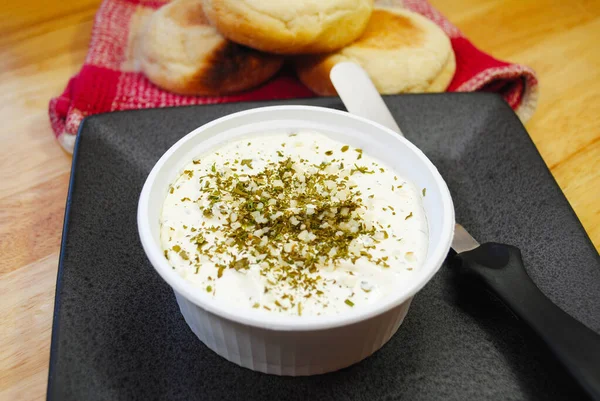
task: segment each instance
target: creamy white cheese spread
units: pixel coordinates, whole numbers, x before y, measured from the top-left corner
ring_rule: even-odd
[[[403,178],[386,165],[367,153],[317,132],[301,131],[294,134],[285,133],[242,138],[199,156],[188,164],[170,187],[161,213],[161,241],[165,257],[182,277],[217,300],[231,305],[300,316],[339,314],[377,302],[391,292],[400,291],[426,258],[428,243],[427,219],[422,204],[426,191]]]

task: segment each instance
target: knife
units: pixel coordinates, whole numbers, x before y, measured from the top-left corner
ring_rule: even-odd
[[[477,279],[489,289],[542,339],[577,381],[594,400],[600,400],[600,336],[562,310],[543,294],[528,275],[524,267],[520,250],[514,246],[491,242],[480,245],[460,224],[456,224],[452,247],[456,253],[454,264],[459,274]],[[349,112],[375,121],[402,135],[400,128],[367,74],[359,65],[349,62],[335,64],[330,73],[330,78],[343,103]]]
[[[594,400],[600,400],[600,336],[565,312],[547,298],[535,284],[525,270],[520,250],[516,247],[504,244],[489,242],[480,245],[460,224],[456,224],[452,247],[458,254],[454,257],[459,261],[453,265],[460,274],[475,278],[489,289],[542,339],[572,375]]]

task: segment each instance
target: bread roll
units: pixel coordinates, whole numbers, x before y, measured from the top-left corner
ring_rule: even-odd
[[[235,42],[263,51],[281,54],[300,54],[329,52],[337,50],[350,43],[360,36],[366,27],[372,10],[373,0],[204,0],[204,7],[207,17],[224,36]]]
[[[301,81],[318,95],[333,95],[337,94],[329,79],[330,70],[336,63],[344,61],[353,61],[359,64],[366,70],[380,93],[385,94],[393,94],[407,92],[433,92],[444,91],[452,80],[456,67],[454,53],[449,39],[437,25],[419,14],[398,8],[375,8],[366,30],[363,35],[350,45],[331,54],[296,57],[296,70]]]
[[[157,10],[150,19],[139,41],[139,48],[136,53],[142,70],[151,82],[168,91],[188,95],[223,95],[248,89],[257,86],[272,77],[280,68],[283,62],[282,57],[266,54],[234,43],[224,38],[210,25],[203,12],[201,0],[176,0]]]

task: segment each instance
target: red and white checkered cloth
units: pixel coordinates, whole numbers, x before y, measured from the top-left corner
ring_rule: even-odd
[[[228,96],[182,96],[159,89],[146,79],[135,62],[133,55],[133,44],[147,18],[156,9],[169,0],[104,0],[96,14],[89,51],[81,71],[70,80],[62,95],[51,100],[49,106],[50,121],[55,134],[62,146],[68,151],[72,151],[76,134],[83,118],[93,114],[120,110],[257,100],[297,98],[316,96],[298,81],[290,71],[283,71],[264,85],[250,91]],[[533,70],[526,66],[499,61],[475,48],[456,28],[425,0],[378,0],[379,4],[401,6],[424,15],[439,25],[450,38],[456,57],[457,71],[447,91],[491,91],[500,93],[522,120],[526,120],[532,115],[536,105],[538,81]]]

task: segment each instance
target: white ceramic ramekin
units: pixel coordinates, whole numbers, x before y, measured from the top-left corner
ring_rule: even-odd
[[[266,373],[282,375],[310,375],[338,370],[366,358],[385,344],[398,329],[407,313],[413,296],[428,282],[441,266],[449,249],[454,229],[454,209],[448,188],[435,167],[418,148],[392,130],[369,120],[340,111],[324,108],[304,106],[275,106],[248,110],[223,117],[194,130],[171,147],[160,159],[149,174],[140,196],[137,220],[142,245],[153,267],[173,289],[186,322],[204,344],[223,357],[241,366]],[[256,309],[239,309],[213,300],[209,294],[190,284],[175,272],[164,257],[160,242],[159,217],[169,185],[192,159],[238,137],[276,132],[291,132],[301,129],[317,130],[342,142],[358,147],[381,160],[421,188],[427,188],[424,204],[429,226],[429,248],[426,261],[409,283],[374,305],[357,308],[336,316],[289,316]]]

